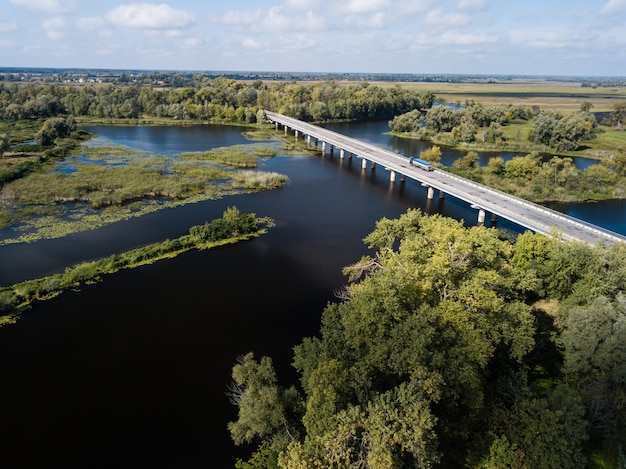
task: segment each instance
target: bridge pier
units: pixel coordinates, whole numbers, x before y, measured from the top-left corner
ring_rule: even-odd
[[[367,161],[364,157],[362,160],[362,169],[366,169],[367,167]]]
[[[340,159],[344,159],[345,155],[345,151],[344,149],[340,149]]]
[[[294,135],[296,140],[298,139],[299,131],[297,129],[294,131]]]
[[[307,146],[311,146],[311,144],[312,140],[311,135],[307,135]]]
[[[439,199],[444,199],[445,195],[445,194],[446,193],[441,190],[439,190]]]
[[[484,226],[485,216],[486,214],[484,210],[483,209],[479,209],[478,218],[478,224],[482,226],[483,224]]]
[[[396,174],[394,170],[390,171],[390,182],[395,182],[396,178]]]
[[[474,204],[470,206],[472,207],[470,208],[477,209],[478,211],[478,218],[477,223],[479,226],[483,226],[484,224],[486,214],[485,210],[478,206]]]

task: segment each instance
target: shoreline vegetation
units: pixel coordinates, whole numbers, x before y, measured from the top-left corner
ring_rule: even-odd
[[[123,147],[100,147],[75,144],[71,151],[61,157],[37,156],[24,156],[14,172],[15,176],[0,186],[0,228],[6,228],[0,245],[63,237],[69,234],[98,228],[108,224],[141,216],[159,210],[239,194],[279,188],[288,182],[287,176],[273,172],[259,171],[257,158],[270,158],[280,154],[287,155],[295,151],[301,154],[308,151],[304,142],[294,142],[266,129],[251,128],[244,135],[255,143],[219,148],[203,152],[190,152],[172,156],[162,156]]]
[[[0,327],[17,322],[23,311],[27,310],[33,303],[51,299],[70,289],[76,289],[83,285],[100,281],[104,275],[112,274],[121,270],[135,268],[165,259],[173,258],[192,249],[204,250],[248,240],[266,233],[268,229],[274,226],[274,221],[268,217],[259,218],[254,214],[243,214],[235,207],[230,207],[224,212],[223,217],[204,224],[191,227],[188,234],[172,240],[168,240],[106,257],[95,261],[82,263],[66,268],[64,272],[40,278],[20,282],[8,287],[0,287]]]

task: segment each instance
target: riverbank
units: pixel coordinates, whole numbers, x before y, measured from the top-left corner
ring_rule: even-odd
[[[268,228],[274,226],[274,221],[270,218],[257,218],[255,214],[242,214],[234,207],[227,210],[222,217],[204,225],[191,227],[188,234],[172,240],[168,240],[118,254],[112,255],[97,261],[82,263],[69,267],[62,273],[21,282],[8,287],[0,288],[0,327],[17,322],[21,313],[29,308],[33,303],[52,299],[68,289],[75,289],[84,284],[101,280],[101,276],[154,263],[161,260],[175,257],[192,249],[204,250],[248,240],[266,233]]]
[[[564,151],[531,142],[522,137],[528,134],[532,126],[532,121],[516,124],[511,124],[503,127],[504,139],[497,143],[492,143],[476,141],[472,143],[458,142],[451,138],[449,133],[442,133],[426,138],[416,133],[391,131],[387,133],[396,137],[428,141],[435,145],[443,146],[462,151],[493,152],[511,152],[528,154],[532,152],[561,157],[582,157],[596,160],[622,154],[626,146],[626,131],[618,130],[604,126],[600,126],[601,130],[594,140],[585,141],[580,150],[572,151]]]

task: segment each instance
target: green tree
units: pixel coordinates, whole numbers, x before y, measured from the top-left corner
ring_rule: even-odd
[[[507,177],[531,180],[538,170],[540,163],[540,158],[538,154],[532,153],[523,157],[517,156],[507,161],[505,165],[505,174]]]
[[[440,162],[442,156],[442,152],[440,146],[434,145],[429,148],[425,150],[420,153],[420,158],[424,160],[436,163]]]
[[[506,422],[504,432],[495,439],[490,448],[489,457],[478,466],[484,469],[510,468],[529,469],[557,468],[574,469],[586,466],[582,448],[587,438],[585,432],[584,408],[578,399],[570,392],[562,390],[547,398],[529,397],[516,402],[510,410],[506,410]]]
[[[548,146],[552,140],[554,131],[559,121],[561,116],[554,113],[539,115],[536,120],[535,120],[529,133],[529,140],[534,143],[541,144]]]
[[[489,159],[486,170],[488,173],[498,175],[504,174],[505,170],[505,165],[504,160],[500,157],[495,157]]]
[[[39,145],[48,146],[52,145],[57,138],[62,138],[69,137],[71,133],[76,130],[76,124],[73,117],[69,116],[68,118],[54,117],[46,120],[40,130],[35,135],[35,140]]]
[[[420,110],[415,109],[413,110],[395,117],[389,122],[389,126],[392,131],[399,132],[417,132],[422,126],[423,116]]]
[[[479,157],[477,152],[471,151],[465,155],[458,159],[453,163],[453,167],[463,169],[469,169],[478,167],[478,161]]]
[[[426,126],[436,132],[448,132],[458,125],[460,115],[447,106],[439,105],[431,108],[427,111],[425,118]]]
[[[290,440],[298,435],[299,396],[294,387],[287,389],[278,386],[276,377],[271,358],[263,357],[257,362],[251,352],[238,359],[238,363],[233,367],[232,374],[233,381],[230,387],[229,394],[231,402],[238,407],[238,419],[227,424],[232,438],[236,444],[250,443],[256,438],[264,438],[271,435],[279,446],[285,446]]]
[[[404,467],[400,461],[412,460],[419,467],[428,467],[439,457],[433,449],[439,445],[461,444],[458,438],[471,427],[472,415],[477,415],[484,404],[484,375],[499,360],[518,362],[533,347],[532,317],[528,308],[516,300],[521,275],[507,267],[510,250],[506,243],[498,240],[496,232],[483,228],[464,229],[459,222],[439,217],[425,217],[417,211],[409,211],[398,220],[381,220],[365,241],[378,252],[375,258],[366,257],[345,271],[354,282],[345,291],[346,302],[330,305],[324,310],[321,338],[308,339],[296,348],[294,364],[301,374],[307,400],[307,411],[304,418],[306,429],[312,440],[320,438],[335,449],[335,454],[349,455],[353,464],[361,457],[380,467]],[[395,396],[389,401],[401,402],[398,392],[409,390],[413,396],[409,401],[420,405],[410,412],[418,422],[400,420],[404,430],[389,440],[391,434],[372,429],[380,403],[375,396]],[[311,448],[305,439],[289,457],[307,454],[311,461],[326,461],[327,450]],[[410,447],[421,447],[429,457],[419,458],[406,450]],[[387,409],[383,414],[389,416],[409,410]],[[337,417],[347,412],[340,420],[348,427],[337,427]],[[340,435],[352,435],[347,451],[346,443]],[[358,453],[357,448],[369,448],[367,455]],[[495,350],[506,350],[505,354],[496,358]],[[379,442],[379,450],[373,450],[374,442]]]
[[[562,338],[565,351],[565,360],[563,368],[566,380],[580,391],[586,404],[589,423],[589,432],[592,437],[613,440],[616,444],[626,436],[626,409],[623,404],[626,397],[626,328],[626,298],[621,292],[613,302],[605,296],[598,296],[585,306],[576,306],[562,312],[563,328]]]
[[[621,127],[626,119],[626,101],[621,102],[614,103],[611,109],[610,119],[612,124],[616,126],[620,126]]]
[[[1,134],[0,137],[0,159],[4,154],[10,147],[10,140],[8,135],[6,134]]]
[[[476,137],[477,127],[473,118],[468,113],[464,113],[460,118],[457,125],[452,129],[452,136],[455,140],[459,142],[470,143],[475,141]]]
[[[497,122],[491,122],[488,127],[483,134],[483,142],[492,143],[496,143],[502,140],[504,132],[502,126]]]
[[[559,120],[553,129],[549,144],[554,148],[564,151],[573,150],[577,150],[583,141],[595,137],[594,130],[597,124],[594,117],[589,113],[579,112],[570,115]]]

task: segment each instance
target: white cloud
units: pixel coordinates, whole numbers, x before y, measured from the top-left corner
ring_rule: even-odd
[[[188,48],[195,48],[201,45],[203,41],[199,38],[195,37],[190,37],[188,38],[187,38],[183,41],[182,46]]]
[[[56,40],[61,39],[65,37],[66,23],[65,18],[58,16],[44,20],[41,24],[42,28],[46,31],[46,35],[51,39]]]
[[[242,45],[244,48],[257,50],[262,48],[263,45],[258,41],[254,39],[248,38],[243,40]]]
[[[14,23],[12,23],[0,22],[0,32],[6,32],[13,31],[17,29],[17,25]]]
[[[76,0],[10,0],[11,3],[17,6],[24,7],[32,11],[50,13],[65,13],[71,11],[76,7]]]
[[[99,17],[81,17],[76,19],[75,25],[78,29],[88,31],[95,30],[99,30],[103,27],[105,23],[103,19]]]
[[[400,0],[397,5],[396,9],[398,14],[403,15],[407,15],[424,12],[431,6],[433,0]]]
[[[46,32],[46,34],[50,39],[57,40],[62,39],[65,37],[65,33],[62,31],[61,31],[50,30]]]
[[[312,9],[319,6],[320,3],[319,0],[284,0],[284,4],[287,9],[295,11],[304,11]]]
[[[464,26],[470,22],[470,17],[466,15],[458,13],[443,13],[442,9],[435,9],[426,14],[424,21],[425,25],[441,28],[446,28]]]
[[[390,6],[390,0],[343,0],[338,7],[339,11],[346,14],[354,14],[373,13],[387,10]]]
[[[500,42],[500,38],[496,35],[485,33],[463,33],[456,31],[448,31],[437,38],[437,43],[446,45],[465,46],[475,46],[479,45],[492,44]]]
[[[487,0],[460,0],[459,4],[459,8],[469,10],[482,10],[486,8],[487,4]]]
[[[320,15],[310,10],[305,13],[297,12],[299,13],[286,12],[283,5],[271,7],[266,13],[260,9],[243,11],[239,10],[232,10],[228,11],[220,17],[212,19],[213,21],[222,24],[239,27],[247,32],[251,31],[257,33],[276,33],[290,31],[304,31],[315,32],[323,30],[328,27],[327,19]]]
[[[601,15],[605,15],[606,16],[618,14],[626,13],[626,0],[609,0],[600,11]]]
[[[232,25],[246,25],[256,23],[263,18],[263,11],[259,9],[254,11],[250,10],[243,11],[239,10],[230,10],[225,13],[220,17],[214,19],[215,22]]]
[[[122,4],[106,13],[106,19],[113,24],[121,26],[154,29],[160,29],[169,30],[182,28],[190,25],[195,22],[195,17],[191,14],[183,10],[178,10],[173,8],[166,4],[138,3]]]

